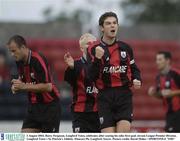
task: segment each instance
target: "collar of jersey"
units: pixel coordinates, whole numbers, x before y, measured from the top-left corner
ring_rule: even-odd
[[[110,46],[114,45],[117,41],[116,37],[114,41],[112,44],[108,44],[103,41],[102,38],[104,37],[101,37],[100,43],[104,46]]]
[[[30,63],[32,52],[33,51],[29,50],[27,63],[25,63],[29,65]]]
[[[83,64],[84,62],[84,64],[88,62],[86,60],[82,55],[81,60]]]

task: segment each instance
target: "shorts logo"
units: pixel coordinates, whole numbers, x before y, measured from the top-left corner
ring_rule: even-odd
[[[121,56],[122,58],[126,58],[126,56],[127,56],[125,51],[121,51]]]
[[[76,127],[75,129],[75,133],[79,133],[80,131],[80,127]]]
[[[171,82],[167,81],[165,83],[166,88],[169,88],[170,87],[170,83]]]
[[[133,117],[133,113],[132,112],[131,117]]]
[[[100,124],[103,124],[104,123],[104,119],[105,118],[101,117],[98,119],[100,120]]]
[[[57,131],[55,130],[57,129],[53,128],[53,132]]]
[[[168,130],[168,131],[172,132],[170,131],[173,131],[173,127],[169,127]]]
[[[31,78],[34,79],[35,79],[35,77],[34,73],[30,73]]]

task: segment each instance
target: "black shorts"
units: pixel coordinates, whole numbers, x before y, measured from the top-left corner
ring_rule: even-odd
[[[32,128],[39,129],[41,133],[42,132],[48,133],[49,132],[55,132],[53,133],[59,132],[60,119],[61,111],[60,102],[58,101],[53,101],[53,102],[46,104],[38,103],[40,104],[32,104],[28,105],[28,112],[23,122],[22,130],[23,129],[28,128]]]
[[[180,109],[179,111],[172,113],[168,113],[166,117],[166,124],[165,131],[168,132],[176,133],[180,133]]]
[[[130,122],[132,121],[133,112],[132,101],[132,93],[130,89],[128,88],[117,87],[113,88],[107,88],[103,90],[100,90],[100,91],[98,95],[98,109],[99,113],[100,127],[101,129],[109,127],[115,127],[117,122],[122,120],[126,120]]]
[[[100,127],[98,113],[96,112],[74,112],[73,115],[73,122],[72,120],[73,127],[72,125],[73,129],[73,132],[76,133],[99,133],[100,131]]]

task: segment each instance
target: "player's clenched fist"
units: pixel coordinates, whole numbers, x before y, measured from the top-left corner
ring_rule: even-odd
[[[11,89],[13,94],[17,93],[19,91],[25,90],[25,83],[24,83],[19,79],[14,79],[10,82],[12,82],[12,86]]]
[[[135,80],[134,78],[133,83],[135,89],[140,89],[141,87],[141,81],[140,81],[136,79]]]
[[[96,46],[95,53],[95,57],[99,59],[101,59],[104,54],[104,49],[102,47],[98,46],[97,48]]]
[[[15,94],[16,93],[14,85],[12,85],[11,88],[12,93]]]

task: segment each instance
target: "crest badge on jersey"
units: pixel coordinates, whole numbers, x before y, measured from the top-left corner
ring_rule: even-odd
[[[122,58],[126,58],[127,55],[125,51],[121,51],[121,56]]]

